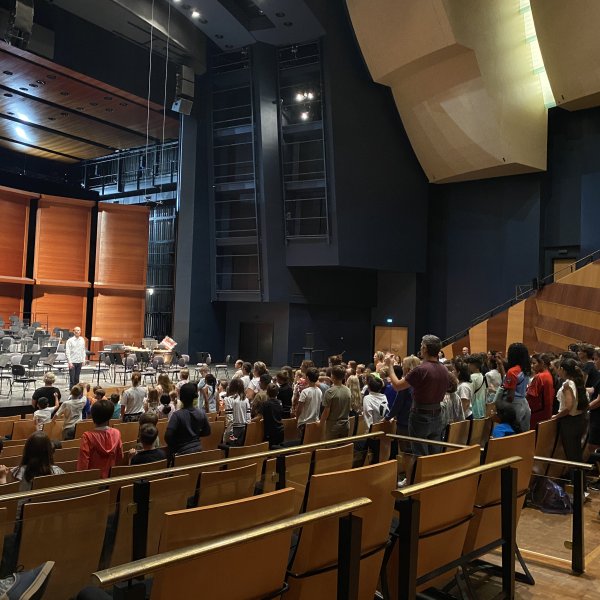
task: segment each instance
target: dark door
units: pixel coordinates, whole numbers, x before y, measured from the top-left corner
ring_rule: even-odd
[[[240,325],[239,350],[239,355],[243,360],[251,362],[261,361],[270,366],[272,365],[273,351],[273,323],[242,323]]]

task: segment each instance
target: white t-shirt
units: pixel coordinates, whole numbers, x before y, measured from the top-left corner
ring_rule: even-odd
[[[473,388],[471,383],[467,382],[461,382],[458,386],[456,393],[461,400],[466,399],[469,401],[468,406],[465,410],[465,419],[472,415],[472,410]]]
[[[67,429],[75,426],[78,421],[82,420],[82,411],[86,403],[86,397],[76,399],[70,398],[61,404],[56,413],[56,419],[63,415],[64,415],[64,422],[63,429]]]
[[[245,392],[248,387],[249,387],[250,383],[251,380],[249,375],[242,375],[240,378],[243,383],[244,389]]]
[[[44,409],[39,409],[34,412],[34,419],[36,422],[37,428],[40,432],[43,428],[43,425],[50,422],[53,410],[53,408],[48,407]]]
[[[363,417],[368,427],[383,420],[388,410],[388,406],[387,397],[382,393],[371,392],[363,398]]]
[[[249,384],[248,384],[247,388],[251,389],[254,393],[258,393],[260,390],[260,377],[254,377],[253,379],[249,380]]]
[[[485,374],[486,379],[489,387],[493,388],[494,391],[498,389],[502,382],[502,377],[497,369],[492,369]]]
[[[317,387],[306,387],[300,394],[298,402],[303,405],[302,407],[302,411],[298,420],[298,425],[301,425],[318,421],[319,417],[322,398],[322,391]]]
[[[144,412],[144,400],[147,395],[147,391],[146,387],[138,386],[127,388],[123,393],[122,398],[122,403],[125,407],[125,414],[135,414]]]
[[[571,410],[568,412],[569,416],[575,416],[581,413],[582,411],[577,409],[578,400],[577,397],[577,391],[575,383],[571,380],[567,379],[564,383],[570,388],[573,394],[574,398],[573,404]],[[564,391],[562,385],[557,393],[557,399],[559,403],[559,412],[566,409],[566,400]]]

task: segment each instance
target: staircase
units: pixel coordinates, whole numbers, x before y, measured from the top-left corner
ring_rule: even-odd
[[[512,342],[524,342],[530,353],[541,352],[564,352],[569,344],[584,341],[600,346],[600,250],[540,281],[540,289],[530,290],[510,300],[475,320],[470,328],[444,341],[443,351],[448,359],[461,353],[463,347],[468,347],[471,353],[492,350],[505,352]]]

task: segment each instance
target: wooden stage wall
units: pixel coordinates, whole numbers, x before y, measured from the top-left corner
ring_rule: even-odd
[[[481,352],[489,350],[499,350],[505,352],[512,342],[524,342],[531,354],[539,352],[549,352],[560,353],[566,350],[569,344],[584,341],[600,347],[600,259],[558,278],[554,283],[545,286],[534,295],[513,305],[508,309],[471,328],[468,335],[443,348],[447,359],[460,354],[462,347],[469,347],[471,352]]]
[[[29,193],[0,187],[0,210],[4,227],[0,242],[0,317],[7,323],[9,315],[23,315],[48,326],[51,331],[55,327],[70,329],[79,324],[87,335],[98,339],[98,345],[122,342],[139,344],[144,334],[144,324],[149,211],[146,207],[118,205]]]

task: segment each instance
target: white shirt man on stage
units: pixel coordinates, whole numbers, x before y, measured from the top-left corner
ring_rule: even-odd
[[[85,341],[83,337],[81,337],[81,327],[74,327],[74,336],[67,340],[65,350],[68,364],[70,379],[70,386],[71,388],[79,382],[80,374],[82,365],[85,363],[86,356]]]

